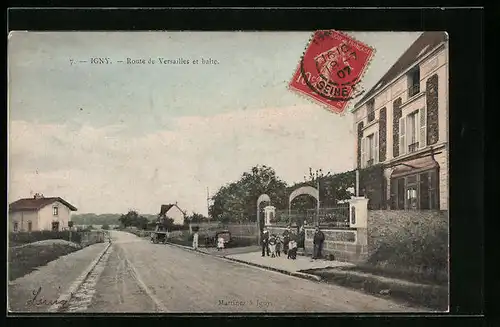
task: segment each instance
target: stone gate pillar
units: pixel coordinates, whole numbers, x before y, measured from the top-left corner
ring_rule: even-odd
[[[362,197],[352,197],[349,201],[349,226],[352,228],[356,228],[356,245],[359,249],[359,257],[355,260],[359,261],[363,261],[367,257],[368,251],[368,231],[367,227],[368,219],[368,203],[369,199]]]
[[[362,197],[352,197],[349,201],[349,226],[352,228],[367,228],[368,212],[368,203],[369,199]]]
[[[267,226],[271,225],[271,221],[275,216],[275,207],[273,206],[267,206],[264,208],[265,216],[265,226]]]

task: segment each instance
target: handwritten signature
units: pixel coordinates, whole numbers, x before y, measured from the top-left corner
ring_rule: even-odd
[[[33,293],[33,297],[26,302],[26,305],[31,306],[48,306],[57,305],[63,308],[68,306],[71,299],[73,298],[74,294],[70,292],[70,296],[68,300],[50,300],[42,297],[40,294],[42,290],[42,287],[37,288],[39,289],[33,290],[32,295]]]

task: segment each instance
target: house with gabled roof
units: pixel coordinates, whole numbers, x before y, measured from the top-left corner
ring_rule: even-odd
[[[355,164],[360,173],[358,194],[369,198],[369,209],[420,210],[448,210],[448,118],[449,114],[448,99],[448,36],[446,32],[424,32],[416,40],[381,78],[355,105],[352,111],[355,123],[357,156]]]
[[[174,220],[174,224],[181,225],[183,225],[185,221],[187,214],[187,213],[178,206],[177,202],[173,204],[161,205],[160,213],[159,214],[160,218],[168,217]]]
[[[36,193],[32,198],[23,198],[14,202],[9,205],[9,230],[14,232],[51,230],[56,231],[67,229],[71,212],[78,211],[76,207],[60,197],[45,197],[41,194]]]

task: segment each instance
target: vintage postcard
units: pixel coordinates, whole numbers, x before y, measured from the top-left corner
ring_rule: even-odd
[[[444,32],[377,32],[343,31],[335,29],[305,32],[10,32],[8,42],[8,314],[35,313],[322,313],[447,312],[449,303],[448,230],[448,34]]]

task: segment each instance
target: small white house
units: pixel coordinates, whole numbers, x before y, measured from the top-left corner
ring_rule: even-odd
[[[43,195],[37,194],[32,198],[24,198],[14,202],[9,205],[9,213],[10,231],[16,232],[21,231],[34,231],[49,230],[58,231],[67,229],[71,211],[76,211],[78,209],[60,197],[43,197]]]
[[[181,225],[183,225],[186,218],[186,212],[184,211],[175,203],[175,204],[162,205],[161,208],[160,212],[160,216],[165,216],[174,220],[174,224]]]

